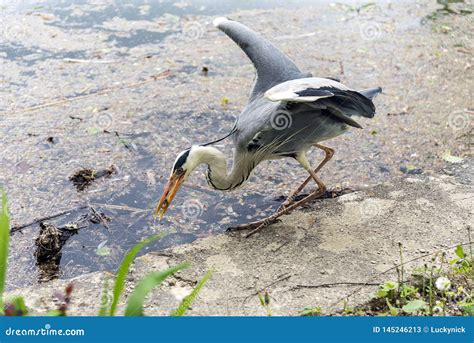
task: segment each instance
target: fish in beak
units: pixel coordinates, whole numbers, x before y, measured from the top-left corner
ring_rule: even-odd
[[[178,190],[185,179],[184,173],[179,175],[175,173],[169,178],[168,182],[165,186],[163,194],[157,206],[155,214],[155,219],[157,216],[161,220],[171,203]]]

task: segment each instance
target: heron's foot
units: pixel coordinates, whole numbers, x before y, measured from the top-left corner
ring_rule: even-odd
[[[281,212],[282,211],[296,203],[308,196],[308,194],[299,194],[297,195],[291,196],[286,199],[280,206],[276,211],[275,213]],[[322,194],[315,198],[314,199],[320,198],[324,193],[322,193]]]
[[[279,212],[285,209],[289,206],[294,203],[294,200],[289,201],[289,199],[286,200],[280,205],[276,211],[277,212]]]
[[[265,219],[250,223],[233,226],[226,229],[226,232],[240,231],[245,230],[256,230],[258,227],[258,231],[262,225],[262,227],[267,226],[278,221],[278,219],[268,220],[268,218],[265,218]]]
[[[261,224],[247,223],[249,224],[244,224],[232,226],[227,228],[226,231],[227,232],[239,231],[246,230],[250,230],[254,229],[260,225]]]
[[[297,202],[297,200],[293,200],[289,202],[287,201],[286,201],[280,205],[280,207],[274,212],[276,213],[280,212],[291,206],[295,203]]]
[[[245,238],[249,238],[250,237],[261,230],[262,229],[269,225],[269,224],[262,223],[262,224],[258,226],[249,232],[245,237]]]
[[[284,210],[288,207],[290,206],[299,200],[297,195],[293,195],[289,197],[280,205],[280,207],[274,212],[277,213]],[[304,199],[304,196],[303,197]]]

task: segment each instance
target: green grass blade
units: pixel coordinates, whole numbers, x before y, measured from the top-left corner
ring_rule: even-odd
[[[12,304],[14,305],[16,310],[20,312],[22,315],[23,316],[27,316],[28,314],[28,310],[26,306],[25,301],[23,297],[19,296],[20,297],[17,297],[12,300]]]
[[[172,316],[183,316],[189,308],[199,293],[201,289],[207,282],[213,274],[214,270],[209,270],[199,282],[190,294],[183,299],[178,307],[171,315]]]
[[[180,270],[184,269],[190,266],[190,262],[185,262],[176,266],[160,272],[154,272],[149,274],[142,279],[140,281],[131,295],[128,300],[126,309],[125,310],[125,316],[144,316],[143,308],[143,304],[147,295],[157,286],[161,284],[166,278]]]
[[[4,315],[4,309],[3,294],[5,287],[6,278],[7,270],[7,265],[8,253],[10,229],[9,228],[9,216],[7,206],[7,199],[6,195],[2,190],[2,204],[0,214],[0,315]]]
[[[113,297],[112,302],[110,308],[109,315],[112,316],[115,314],[116,310],[119,300],[124,288],[126,277],[128,273],[130,266],[138,253],[140,252],[140,250],[148,244],[163,237],[167,233],[162,233],[150,237],[142,241],[134,246],[127,254],[122,261],[117,274],[114,287],[113,293]]]
[[[52,310],[48,312],[47,311],[46,316],[50,316],[55,317],[64,316],[64,313],[62,311],[56,310]]]

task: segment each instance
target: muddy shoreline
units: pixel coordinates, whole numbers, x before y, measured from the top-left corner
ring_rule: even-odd
[[[162,270],[187,260],[192,262],[192,267],[167,281],[149,297],[145,309],[146,315],[168,315],[185,295],[189,293],[208,269],[215,269],[214,275],[201,292],[188,315],[267,315],[256,294],[266,291],[270,296],[273,315],[300,315],[305,308],[320,307],[325,315],[336,315],[344,308],[356,306],[369,301],[377,286],[387,280],[397,280],[395,267],[399,262],[399,243],[403,246],[404,259],[411,262],[404,266],[408,273],[424,263],[429,263],[436,253],[445,252],[448,260],[454,257],[454,246],[468,241],[466,227],[474,224],[474,194],[472,186],[473,159],[449,169],[451,176],[444,174],[429,177],[416,175],[331,199],[319,200],[307,208],[283,217],[281,221],[247,239],[242,234],[221,234],[199,239],[191,243],[143,255],[134,263],[126,284],[126,295],[118,308],[121,313],[128,294],[132,292],[137,281],[152,271]],[[98,311],[104,279],[111,280],[112,274],[105,272],[97,272],[66,280],[58,280],[38,287],[19,289],[9,294],[28,294],[27,305],[38,315],[56,307],[53,295],[70,283],[74,283],[74,294],[68,311],[68,315],[95,315]]]

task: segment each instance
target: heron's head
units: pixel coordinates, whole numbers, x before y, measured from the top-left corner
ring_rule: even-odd
[[[165,186],[163,194],[160,199],[158,206],[157,205],[155,216],[159,216],[160,220],[164,216],[174,197],[182,184],[187,178],[192,171],[194,169],[199,165],[200,161],[197,146],[193,146],[189,149],[185,150],[178,154],[171,171],[169,179]]]

